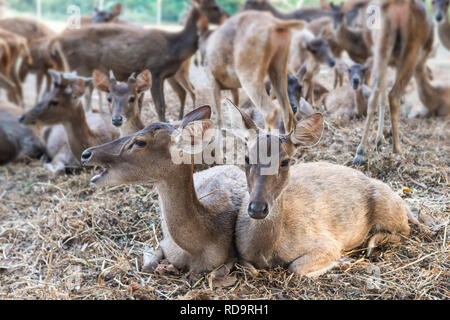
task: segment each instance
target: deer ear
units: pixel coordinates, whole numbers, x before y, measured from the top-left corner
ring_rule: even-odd
[[[180,128],[184,128],[185,127],[190,123],[196,121],[205,120],[209,120],[211,117],[211,108],[209,105],[205,105],[192,111],[185,116],[182,121]]]
[[[122,5],[121,3],[117,3],[114,7],[112,11],[112,14],[116,17],[117,17],[121,14],[122,10]]]
[[[308,147],[314,146],[316,144],[320,141],[324,128],[324,120],[323,115],[319,113],[315,113],[297,123],[293,131],[290,135],[290,140],[295,146]]]
[[[151,87],[152,83],[152,78],[151,73],[149,70],[145,70],[141,73],[140,73],[136,79],[136,87],[139,93],[143,92],[147,90]]]
[[[93,76],[94,82],[94,86],[99,90],[108,93],[110,92],[109,85],[110,87],[110,82],[108,77],[104,74],[101,72],[97,70],[95,70]]]
[[[174,132],[172,139],[175,149],[180,152],[192,155],[201,153],[205,149],[215,136],[214,123],[212,120],[206,119],[208,120],[201,120],[193,121],[187,124]]]
[[[86,88],[86,84],[85,80],[81,79],[77,79],[72,82],[68,88],[70,87],[71,89],[71,93],[74,98],[80,98],[84,95]]]

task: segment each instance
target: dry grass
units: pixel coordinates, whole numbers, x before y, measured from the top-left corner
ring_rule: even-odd
[[[238,266],[231,276],[223,281],[212,281],[208,274],[195,277],[175,272],[167,265],[161,265],[159,274],[145,274],[140,271],[143,248],[156,245],[161,238],[158,196],[151,185],[130,186],[96,189],[88,184],[95,170],[83,170],[67,176],[54,177],[37,161],[29,163],[17,163],[0,168],[0,298],[9,299],[289,299],[450,299],[449,231],[447,226],[442,226],[432,233],[424,233],[414,228],[412,235],[399,246],[378,248],[370,258],[364,258],[364,247],[345,254],[353,261],[334,269],[315,280],[295,276],[282,269],[263,271],[255,278]],[[448,190],[449,186],[449,119],[408,119],[403,115],[401,125],[404,160],[392,155],[390,145],[383,148],[379,153],[371,152],[370,166],[361,169],[369,176],[385,181],[396,191],[400,192],[409,205],[441,221],[450,220]],[[363,122],[341,123],[337,120],[327,119],[327,130],[319,146],[298,153],[298,161],[313,161],[322,160],[349,166],[360,139]],[[199,103],[211,101],[203,77],[194,76],[194,82],[200,93]],[[168,106],[174,106],[178,104],[169,91]],[[178,111],[176,107],[169,107],[169,115],[174,119]],[[146,120],[154,119],[154,112],[146,108]],[[413,193],[403,193],[403,187],[409,188]],[[391,125],[386,117],[386,128]],[[390,144],[389,128],[386,133]]]

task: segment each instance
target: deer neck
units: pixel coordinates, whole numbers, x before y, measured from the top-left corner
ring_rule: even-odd
[[[362,115],[366,113],[367,105],[367,99],[363,89],[364,84],[360,84],[362,85],[356,90],[355,91],[355,104],[359,115]]]
[[[123,137],[131,135],[141,130],[145,127],[139,115],[136,116],[129,119],[119,128],[120,136]]]
[[[199,35],[198,37],[197,23],[201,15],[198,9],[194,8],[190,11],[185,27],[181,32],[177,34],[172,45],[172,49],[175,55],[179,57],[179,59],[183,61],[187,59],[193,55],[198,49]]]
[[[194,184],[193,169],[193,165],[178,165],[176,171],[167,178],[156,184],[161,202],[162,208],[162,213],[171,237],[177,245],[189,253],[194,254],[201,252],[205,244],[210,240],[208,237],[210,223],[204,223],[208,216],[208,211],[200,202],[197,197]]]
[[[91,130],[87,122],[85,113],[81,102],[80,101],[76,107],[76,112],[70,115],[67,121],[63,123],[65,129],[68,137],[68,141],[72,152],[75,157],[78,161],[81,159],[81,155],[83,151],[94,145],[93,139],[95,139],[95,135]]]

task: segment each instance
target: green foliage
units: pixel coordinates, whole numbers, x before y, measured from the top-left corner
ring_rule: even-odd
[[[139,23],[156,23],[157,0],[104,0],[104,8],[111,8],[115,3],[119,2],[123,4],[124,8],[123,17],[127,20]],[[68,18],[70,14],[66,11],[71,4],[79,7],[82,15],[92,15],[94,11],[94,6],[98,6],[100,1],[96,0],[87,1],[85,0],[41,0],[42,6],[42,15],[44,19],[50,19],[63,20]],[[186,4],[190,4],[190,0],[162,0],[162,18],[164,22],[173,23],[177,23],[186,11]],[[37,0],[7,0],[10,9],[17,12],[33,15],[36,11],[36,4]],[[242,6],[246,0],[216,0],[225,10],[231,14],[236,13]],[[284,2],[277,2],[273,4],[281,10],[286,11],[293,10],[300,0],[287,0]],[[320,0],[303,0],[303,6],[317,6]]]

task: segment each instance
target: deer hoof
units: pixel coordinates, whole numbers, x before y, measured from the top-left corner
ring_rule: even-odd
[[[365,157],[365,153],[364,151],[360,146],[357,151],[356,155],[353,161],[353,164],[356,166],[364,166],[366,164]]]
[[[163,256],[162,250],[159,247],[156,251],[152,248],[148,248],[148,249],[144,251],[143,258],[143,263],[142,272],[149,273],[153,273],[153,272],[157,267],[160,261],[162,260]]]

